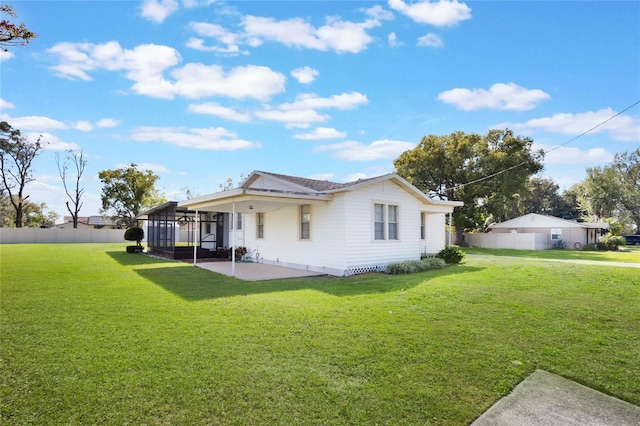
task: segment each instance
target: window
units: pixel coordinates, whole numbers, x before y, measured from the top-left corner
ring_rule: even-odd
[[[399,240],[399,207],[396,205],[374,204],[374,240]]]
[[[398,206],[390,205],[388,208],[388,236],[389,240],[398,240]]]
[[[385,238],[384,228],[385,222],[385,213],[384,211],[385,205],[381,204],[374,204],[374,228],[375,240],[384,240]]]
[[[423,212],[421,212],[420,215],[420,237],[423,241],[425,239],[426,235],[426,214]]]
[[[551,240],[561,240],[562,238],[562,229],[560,228],[556,228],[558,229],[551,229]]]
[[[265,238],[264,237],[265,213],[256,213],[256,238],[261,239]]]
[[[236,224],[235,230],[240,230],[242,229],[243,215],[240,213],[236,213],[236,221],[235,226]],[[230,222],[229,220],[230,226],[230,230],[234,229],[233,226],[234,222],[233,218],[233,214],[230,214]]]
[[[310,239],[310,233],[311,211],[311,205],[302,205],[299,210],[300,214],[300,239]]]

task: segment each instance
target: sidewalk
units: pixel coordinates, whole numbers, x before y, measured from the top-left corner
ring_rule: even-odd
[[[470,426],[563,426],[570,425],[593,426],[640,426],[640,407],[636,406],[543,370],[537,370],[514,389],[512,393],[501,399],[474,422]]]

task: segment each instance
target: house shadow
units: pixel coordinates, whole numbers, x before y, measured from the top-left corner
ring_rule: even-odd
[[[348,277],[331,277],[327,276],[277,279],[258,281],[245,281],[189,265],[179,266],[165,263],[165,266],[133,268],[135,272],[149,281],[187,301],[193,301],[303,290],[317,291],[340,297],[385,293],[406,290],[439,276],[455,274],[462,274],[476,271],[480,268],[461,265],[453,266],[440,270],[408,275],[396,276],[380,273],[373,273]]]

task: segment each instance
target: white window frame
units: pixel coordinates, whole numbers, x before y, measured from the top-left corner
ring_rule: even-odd
[[[256,212],[256,239],[265,239],[265,230],[266,214],[262,212],[258,212],[257,214]]]
[[[312,209],[310,204],[306,204],[304,205],[300,205],[298,209],[299,235],[299,240],[311,240],[311,227],[312,213]],[[308,211],[304,211],[308,209]],[[307,228],[305,231],[305,227]]]
[[[426,213],[424,212],[420,212],[420,236],[421,240],[426,240]]]
[[[389,204],[381,202],[374,202],[373,207],[373,237],[374,241],[400,241],[400,206],[397,204]]]
[[[229,225],[229,229],[232,230],[235,222],[235,230],[242,230],[243,222],[243,214],[241,213],[236,213],[235,221],[234,223],[234,218],[232,213],[229,213],[230,218]]]
[[[550,232],[551,240],[553,241],[557,241],[562,240],[562,228],[552,228]]]

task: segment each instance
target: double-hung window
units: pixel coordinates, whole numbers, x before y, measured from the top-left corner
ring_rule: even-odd
[[[399,240],[399,206],[395,205],[378,204],[374,204],[374,240]]]
[[[299,209],[300,231],[300,239],[306,239],[306,240],[310,239],[311,212],[311,205],[301,205]]]
[[[551,229],[551,240],[557,241],[558,240],[562,240],[562,229],[560,228],[555,228]]]
[[[264,238],[265,226],[265,213],[256,213],[256,238],[258,239],[262,239]]]
[[[423,212],[421,212],[420,215],[420,237],[423,241],[425,239],[426,235],[426,214]]]
[[[230,227],[230,230],[234,229],[236,230],[240,230],[242,229],[243,217],[242,213],[236,213],[235,216],[235,228],[233,227],[234,225],[234,219],[233,214],[230,214],[230,219],[229,223]]]

